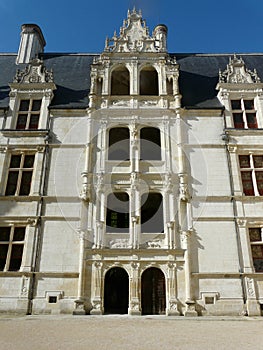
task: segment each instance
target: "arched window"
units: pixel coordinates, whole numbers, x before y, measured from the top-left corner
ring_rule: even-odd
[[[129,195],[125,192],[116,192],[108,195],[107,201],[107,205],[106,226],[107,224],[106,231],[108,232],[129,233]]]
[[[130,93],[130,77],[129,72],[127,68],[123,66],[121,66],[114,69],[111,76],[111,95],[129,95]]]
[[[163,212],[163,199],[161,193],[149,193],[147,194],[143,194],[141,198],[141,233],[164,233]]]
[[[140,141],[141,145],[140,158],[143,160],[161,160],[161,146],[160,131],[158,128],[150,127],[146,127],[141,129],[140,134]]]
[[[140,73],[140,95],[153,95],[158,96],[159,94],[158,81],[158,76],[157,72],[154,67],[149,66],[144,68],[143,68]]]
[[[129,129],[125,127],[116,127],[118,128],[114,128],[110,129],[109,134],[109,142],[108,159],[111,160],[123,160],[121,161],[129,160],[130,156],[130,148],[129,143],[130,145],[129,138],[130,136]]]

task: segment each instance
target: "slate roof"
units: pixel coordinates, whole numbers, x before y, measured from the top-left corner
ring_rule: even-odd
[[[231,54],[188,54],[178,53],[170,55],[176,58],[180,66],[180,74],[179,79],[180,91],[182,95],[182,106],[188,108],[198,108],[202,109],[211,108],[222,108],[222,106],[216,97],[217,93],[215,89],[218,81],[218,75],[219,69],[225,70]],[[50,108],[60,108],[79,109],[88,107],[88,97],[90,86],[90,66],[96,54],[52,53],[45,53],[42,57],[45,65],[48,70],[52,69],[54,74],[54,81],[57,87]],[[9,83],[12,82],[18,67],[15,62],[16,58],[16,54],[0,54],[0,108],[7,108],[9,100]],[[259,76],[263,83],[263,54],[240,54],[249,70],[256,68]],[[24,69],[23,65],[19,65],[19,69]]]

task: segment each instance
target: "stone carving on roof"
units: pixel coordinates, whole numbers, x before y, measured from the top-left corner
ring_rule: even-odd
[[[137,12],[135,8],[132,11],[128,10],[128,14],[127,19],[123,21],[123,25],[120,29],[120,33],[118,37],[116,31],[111,39],[106,38],[104,51],[109,52],[167,52],[166,45],[166,41],[167,27],[164,25],[159,25],[155,28],[152,36],[150,36],[148,26],[147,28],[146,23],[142,18],[141,10]]]
[[[13,83],[53,83],[53,73],[52,71],[48,71],[45,67],[42,60],[35,58],[28,64],[24,70],[20,70],[18,69],[13,81]]]
[[[247,69],[245,64],[242,58],[238,58],[235,54],[234,57],[229,59],[229,63],[227,66],[226,70],[223,72],[219,71],[219,83],[232,83],[236,84],[249,83],[260,83],[260,79],[258,76],[256,69],[254,69],[254,71]]]

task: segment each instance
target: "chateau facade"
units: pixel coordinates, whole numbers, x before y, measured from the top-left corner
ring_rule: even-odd
[[[49,313],[146,315],[151,314],[182,316],[223,315],[263,315],[263,82],[263,54],[174,54],[167,51],[167,26],[158,24],[151,35],[139,11],[130,10],[118,34],[106,39],[104,51],[100,54],[44,53],[45,40],[40,28],[33,24],[23,24],[18,54],[0,54],[0,311],[32,314]]]

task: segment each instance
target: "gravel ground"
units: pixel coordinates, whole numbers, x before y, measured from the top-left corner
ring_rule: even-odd
[[[7,350],[61,350],[81,349],[90,350],[140,350],[171,349],[179,350],[183,349],[196,350],[246,349],[263,350],[263,318],[235,318],[207,317],[193,318],[154,316],[134,317],[113,315],[109,316],[30,316],[18,317],[1,315],[0,320],[0,349]]]

